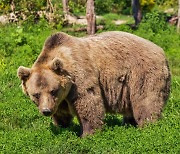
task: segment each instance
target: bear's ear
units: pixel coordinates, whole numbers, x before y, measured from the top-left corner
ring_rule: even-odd
[[[18,69],[17,74],[18,78],[24,81],[26,81],[29,76],[30,76],[31,70],[30,68],[25,68],[27,67],[20,66]]]
[[[63,67],[63,64],[59,58],[54,58],[50,65],[50,67],[53,71],[58,72],[60,72]]]

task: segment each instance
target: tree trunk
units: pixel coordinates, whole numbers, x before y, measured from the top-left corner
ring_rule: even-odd
[[[63,7],[63,11],[65,20],[69,19],[68,18],[69,13],[68,0],[62,0]]]
[[[132,0],[132,9],[133,15],[135,22],[135,26],[137,26],[140,22],[142,18],[142,14],[139,0]]]
[[[87,0],[86,7],[86,12],[87,26],[87,33],[90,35],[95,34],[96,30],[96,18],[95,11],[94,0]]]
[[[180,33],[180,0],[179,0],[179,4],[177,5],[179,5],[178,10],[178,21],[177,28],[177,32]]]

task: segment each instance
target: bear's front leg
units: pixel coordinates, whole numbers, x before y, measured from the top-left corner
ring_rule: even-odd
[[[68,128],[66,127],[70,126],[70,124],[72,120],[73,117],[69,114],[61,114],[57,113],[59,114],[54,114],[52,117],[53,121],[55,126],[60,126],[64,128]]]
[[[59,106],[56,112],[52,117],[53,121],[55,126],[60,126],[65,128],[69,126],[73,118],[73,117],[70,112],[67,102],[64,100]]]
[[[101,129],[102,127],[105,114],[104,106],[102,101],[100,97],[100,95],[96,95],[96,93],[90,93],[88,92],[84,95],[80,95],[80,97],[75,103],[75,108],[78,119],[80,123],[81,129],[81,137],[83,137],[87,135],[93,134],[94,133],[96,129]]]

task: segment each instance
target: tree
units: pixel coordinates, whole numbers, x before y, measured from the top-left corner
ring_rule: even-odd
[[[177,5],[179,5],[178,10],[178,19],[177,30],[180,34],[180,0],[179,0],[179,4]]]
[[[90,35],[95,34],[96,30],[96,18],[95,11],[94,0],[87,0],[86,7],[86,12],[87,26],[87,33]]]
[[[68,0],[62,0],[63,7],[63,11],[65,20],[69,19],[68,18],[69,13]]]
[[[142,18],[142,15],[141,8],[139,0],[132,0],[132,9],[133,15],[135,22],[135,26],[137,26],[140,22]]]

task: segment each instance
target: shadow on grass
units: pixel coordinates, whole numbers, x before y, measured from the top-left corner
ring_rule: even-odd
[[[70,127],[65,128],[54,126],[54,125],[52,122],[50,125],[50,128],[54,135],[58,135],[61,134],[66,131],[69,131],[74,133],[78,136],[80,136],[81,131],[80,129],[80,125],[73,123],[72,123]],[[125,124],[124,126],[123,121],[123,119],[116,115],[106,115],[106,117],[104,121],[105,125],[108,127],[113,127],[118,126],[120,127],[125,126],[126,128],[131,127],[133,126],[129,124]]]
[[[135,127],[136,128],[137,127],[137,123],[132,120],[128,121],[127,123],[127,120],[125,124],[123,121],[123,118],[119,117],[121,116],[115,115],[106,115],[105,122],[106,126],[109,127],[115,127],[116,126],[129,128],[130,127]]]
[[[57,135],[62,134],[62,133],[67,131],[67,130],[74,133],[78,136],[80,136],[80,126],[77,124],[73,124],[75,123],[71,124],[71,126],[66,128],[62,128],[60,125],[59,127],[55,126],[52,122],[50,125],[50,128],[54,135]]]
[[[106,117],[104,121],[106,125],[106,126],[111,127],[113,127],[117,125],[118,126],[123,126],[123,120],[118,117],[116,116],[118,115],[106,115]]]

